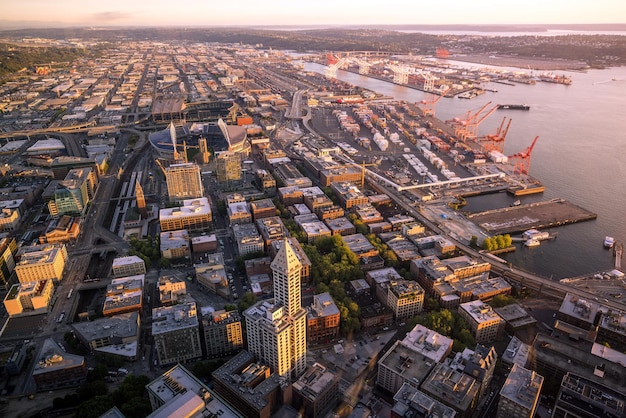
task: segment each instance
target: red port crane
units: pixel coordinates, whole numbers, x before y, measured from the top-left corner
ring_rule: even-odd
[[[514,165],[514,172],[520,174],[528,174],[530,165],[531,154],[534,147],[539,137],[537,135],[533,141],[531,145],[526,149],[513,155],[508,157],[510,162]]]
[[[507,118],[505,116],[495,134],[488,134],[487,136],[480,139],[479,140],[483,152],[486,153],[493,151],[497,151],[501,153],[504,151],[504,142],[510,126],[512,119],[509,119],[505,129],[504,126]]]
[[[451,123],[451,125],[455,127],[455,135],[462,141],[468,138],[475,139],[475,136],[471,137],[472,133],[477,130],[477,126],[476,121],[478,117],[492,102],[488,102],[480,108],[477,112],[473,113],[471,110],[467,112],[466,116],[463,118],[455,118],[451,120],[447,120],[446,123]],[[492,113],[496,109],[491,109],[485,117]],[[477,123],[479,124],[485,118],[483,118]]]
[[[482,114],[482,111],[492,102],[488,102],[480,111],[476,113],[466,125],[466,138],[471,140],[475,140],[478,135],[478,126],[488,117],[492,114],[498,109],[499,105],[496,105]]]
[[[442,91],[440,95],[430,95],[430,98],[427,100],[425,99],[421,101],[422,106],[421,107],[424,116],[428,116],[435,117],[435,109],[436,105],[445,95],[448,92],[449,88],[444,91]]]

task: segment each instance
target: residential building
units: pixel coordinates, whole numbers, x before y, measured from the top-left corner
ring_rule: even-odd
[[[303,203],[303,193],[301,188],[296,186],[289,187],[282,187],[278,189],[278,195],[280,199],[285,206],[288,206],[300,203]]]
[[[396,341],[388,351],[380,357],[378,364],[377,385],[390,393],[396,393],[405,383],[417,389],[425,380],[430,373],[436,363],[432,359],[427,359],[410,348],[401,343],[401,341]]]
[[[585,378],[574,373],[567,373],[562,379],[558,395],[557,396],[552,417],[557,418],[563,418],[567,417],[576,418],[581,418],[601,416],[601,417],[614,418],[623,417],[626,412],[626,396],[623,391],[617,391],[609,388],[603,385],[601,380],[597,381],[593,381]]]
[[[162,209],[159,212],[159,218],[161,231],[165,232],[182,229],[186,229],[190,232],[207,232],[212,226],[212,212],[211,207],[207,198],[203,197],[204,198],[185,200],[183,201],[183,205],[179,207]]]
[[[143,289],[145,276],[144,274],[132,276],[112,279],[111,284],[107,286],[106,294],[102,312],[104,316],[109,316],[116,315],[127,312],[140,311],[143,303]]]
[[[13,316],[21,314],[25,312],[47,312],[51,300],[54,292],[54,287],[52,279],[44,279],[31,282],[14,284],[7,294],[4,300],[4,306],[9,316]]]
[[[313,344],[328,343],[337,338],[339,334],[340,322],[340,313],[334,301],[328,292],[314,295],[314,303],[308,308],[307,319],[307,336],[308,342]]]
[[[159,301],[162,306],[167,306],[178,303],[179,300],[183,299],[186,294],[186,281],[175,276],[161,276],[158,280]]]
[[[499,333],[503,329],[504,321],[490,306],[479,300],[468,302],[460,305],[458,311],[461,316],[468,324],[475,337],[476,342],[480,344],[488,343],[493,341],[499,337]]]
[[[387,304],[394,313],[395,318],[398,319],[412,318],[413,317],[422,311],[424,300],[424,291],[417,282],[403,280],[390,282],[387,291]]]
[[[530,418],[534,417],[538,402],[540,393],[544,378],[534,371],[525,369],[514,364],[510,371],[504,384],[500,392],[500,398],[498,403],[497,418],[508,418],[513,417],[526,418]]]
[[[460,418],[469,418],[477,405],[479,397],[480,386],[474,378],[457,370],[453,367],[444,363],[438,363],[434,367],[432,372],[422,384],[421,389],[425,394],[455,410]]]
[[[66,248],[64,244],[46,244],[32,246],[22,247],[18,250],[17,257],[18,261],[14,269],[20,283],[26,283],[42,279],[52,279],[57,282],[61,280],[65,265],[68,257]]]
[[[453,367],[462,372],[475,378],[480,385],[480,391],[479,396],[482,397],[488,389],[494,373],[497,359],[497,354],[494,346],[487,347],[479,344],[472,350],[466,347],[462,352],[456,353],[455,357],[450,363]]]
[[[188,302],[180,304],[167,307],[153,308],[152,313],[152,333],[155,343],[159,365],[165,365],[188,361],[201,358],[202,353],[199,330],[199,322],[195,302]]]
[[[215,391],[237,409],[245,418],[271,418],[282,404],[280,381],[278,375],[272,372],[268,366],[256,362],[253,353],[243,350],[219,368],[212,374]]]
[[[144,274],[146,273],[146,268],[145,263],[141,257],[135,256],[126,256],[124,257],[118,257],[113,260],[112,268],[113,276],[116,278],[132,276]]]
[[[257,229],[255,224],[236,224],[232,226],[233,233],[237,247],[238,253],[240,256],[244,256],[248,254],[258,253],[264,251],[264,241]]]
[[[146,388],[151,405],[154,412],[147,416],[151,418],[165,418],[177,416],[186,417],[195,417],[244,418],[232,406],[227,403],[217,394],[205,385],[182,365],[177,364],[147,385]]]
[[[339,376],[318,363],[314,363],[293,385],[293,407],[304,416],[314,418],[318,418],[325,417],[336,405],[340,398],[339,381]]]
[[[248,335],[248,349],[271,368],[279,376],[294,381],[304,372],[306,365],[306,311],[301,305],[301,264],[290,243],[286,239],[271,264],[274,286],[275,299],[259,302],[244,312]]]
[[[418,323],[412,330],[408,332],[402,342],[403,345],[416,353],[437,363],[441,362],[452,352],[453,340],[434,331]]]
[[[38,392],[48,391],[71,387],[77,387],[86,383],[88,370],[84,357],[67,353],[59,347],[57,343],[51,339],[46,339],[43,343],[39,352],[35,360],[35,364],[32,376]]]
[[[204,192],[203,185],[201,180],[200,171],[200,166],[194,163],[184,163],[182,164],[172,164],[165,169],[165,175],[169,200],[171,202],[177,202],[188,199],[202,198]]]
[[[202,317],[202,321],[207,357],[212,358],[236,353],[243,348],[243,339],[241,318],[237,310],[230,311],[220,310],[209,313]]]
[[[318,218],[324,221],[335,219],[339,218],[344,217],[345,213],[344,209],[336,205],[331,206],[322,208],[317,212]]]
[[[304,232],[306,236],[309,244],[320,238],[327,237],[331,237],[331,231],[322,221],[317,220],[312,222],[305,222],[300,224],[300,226]]]
[[[271,199],[261,199],[261,200],[250,201],[250,209],[252,216],[253,221],[257,221],[259,219],[271,217],[276,215],[276,207]]]

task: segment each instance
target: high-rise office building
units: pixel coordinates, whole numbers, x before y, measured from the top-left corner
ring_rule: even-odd
[[[168,166],[165,170],[169,201],[179,201],[189,199],[199,198],[203,196],[203,188],[200,173],[200,168],[197,164],[191,163],[186,163],[182,164],[175,164]]]
[[[225,183],[231,181],[236,181],[241,180],[241,159],[239,155],[233,152],[227,151],[229,152],[221,152],[216,159],[216,164],[217,178],[220,183]]]
[[[271,368],[273,372],[280,376],[294,381],[306,370],[306,311],[301,305],[301,264],[289,241],[285,241],[271,264],[273,276],[275,299],[259,302],[244,312],[248,333],[248,349]]]

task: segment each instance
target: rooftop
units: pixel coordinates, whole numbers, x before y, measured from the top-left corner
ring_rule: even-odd
[[[421,384],[426,378],[436,363],[429,359],[427,359],[410,348],[402,344],[401,341],[396,341],[392,347],[381,358],[378,362],[379,366],[383,366],[400,375],[407,381],[411,381],[417,385]]]
[[[407,415],[410,409],[417,411],[417,416],[435,418],[454,418],[457,413],[453,409],[432,398],[405,382],[394,396],[395,403],[393,409],[396,415],[406,417],[412,415]]]
[[[339,310],[333,299],[328,292],[314,295],[314,301],[309,310],[307,315],[311,318],[324,317],[339,314]]]
[[[109,337],[113,338],[118,337],[123,339],[138,335],[138,312],[130,312],[126,313],[98,319],[86,322],[76,322],[72,324],[73,329],[82,336],[85,340],[90,341],[101,339]]]
[[[412,350],[416,353],[424,356],[436,362],[441,362],[447,355],[451,349],[453,342],[453,340],[423,326],[424,325],[417,324],[411,331],[407,333],[405,337],[402,341],[402,344]]]
[[[491,306],[479,300],[462,303],[459,307],[470,315],[476,323],[481,323],[496,320],[503,320],[491,307]]]
[[[154,308],[152,311],[152,334],[155,335],[170,332],[179,329],[199,326],[195,302],[190,302],[167,307]]]
[[[524,368],[514,364],[510,371],[508,376],[500,392],[500,396],[506,398],[515,403],[522,406],[528,410],[532,410],[538,398],[543,382],[544,378],[535,372]]]
[[[51,371],[55,371],[78,366],[84,364],[84,357],[67,353],[61,349],[55,341],[51,339],[46,339],[43,344],[40,352],[39,353],[38,361],[34,368],[33,375],[43,374]]]
[[[113,260],[113,265],[112,263],[113,268],[119,267],[125,265],[129,265],[139,263],[144,263],[144,261],[138,256],[133,256],[118,257]]]
[[[568,293],[563,300],[559,312],[589,323],[593,323],[600,308],[599,304]]]
[[[337,374],[334,373],[318,363],[316,363],[309,367],[306,371],[293,385],[294,390],[298,391],[303,396],[313,401],[331,386],[338,378]]]

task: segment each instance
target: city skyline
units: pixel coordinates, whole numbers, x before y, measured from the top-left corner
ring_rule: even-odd
[[[3,5],[3,16],[0,20],[0,29],[35,27],[93,26],[253,26],[273,25],[308,26],[329,25],[335,26],[362,25],[434,25],[449,24],[453,25],[534,24],[622,24],[626,15],[626,4],[618,0],[600,0],[593,2],[558,0],[551,1],[529,0],[521,7],[511,7],[510,3],[493,0],[483,0],[469,6],[461,0],[446,0],[434,2],[407,4],[398,0],[392,0],[384,4],[351,0],[342,2],[332,2],[327,0],[305,3],[282,1],[274,1],[269,4],[243,0],[237,3],[235,8],[228,2],[217,3],[194,0],[185,3],[184,7],[176,8],[171,2],[138,0],[131,3],[115,0],[104,2],[61,0],[54,2],[38,0],[25,0],[21,2],[8,2]]]

